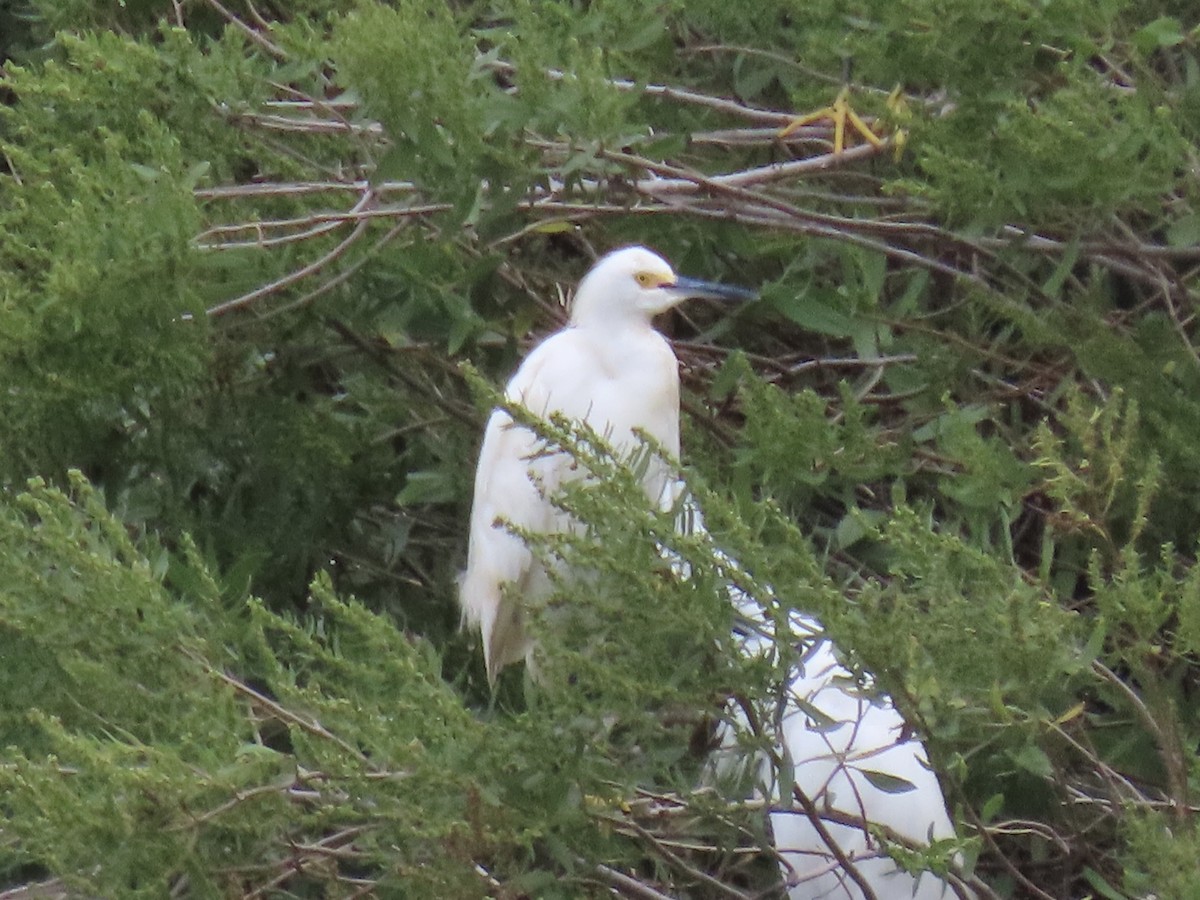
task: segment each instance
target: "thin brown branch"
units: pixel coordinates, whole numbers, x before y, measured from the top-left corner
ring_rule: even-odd
[[[263,297],[279,291],[319,271],[345,253],[365,233],[370,223],[369,218],[359,221],[349,236],[321,257],[297,270],[232,300],[225,301],[207,310],[207,314],[211,317],[220,316],[245,307]],[[371,190],[367,190],[351,212],[362,211],[373,199],[374,195]]]
[[[676,900],[670,896],[659,891],[642,881],[608,866],[601,864],[596,866],[595,871],[615,889],[623,891],[628,895],[645,900]]]
[[[331,732],[314,719],[308,719],[290,710],[236,678],[214,667],[206,660],[196,657],[196,661],[211,675],[229,686],[236,692],[244,695],[263,708],[280,721],[291,724],[310,734],[333,743],[352,757],[375,771],[375,766],[363,753],[343,739]]]
[[[783,127],[796,118],[792,114],[752,107],[739,101],[705,94],[687,89],[658,84],[643,84],[627,79],[609,79],[607,84],[621,91],[639,92],[649,96],[708,108],[752,121]],[[494,61],[487,64],[493,69],[508,75],[519,75],[518,68],[508,62]],[[544,72],[546,77],[556,81],[572,78],[572,74],[556,69],[549,69]]]
[[[253,197],[276,197],[302,195],[326,192],[353,192],[359,194],[369,190],[378,197],[393,192],[411,193],[416,190],[416,184],[404,181],[390,181],[373,184],[369,180],[339,181],[328,180],[307,182],[258,183],[194,189],[193,196],[200,200],[243,199]]]
[[[374,258],[381,249],[410,225],[404,221],[397,224],[382,236],[369,250],[353,263],[312,291],[291,302],[265,313],[261,318],[266,319],[302,308],[347,280],[369,261]]]
[[[205,0],[205,2],[248,38],[277,60],[283,62],[288,60],[288,54],[281,48],[267,38],[263,34],[242,21],[225,7],[217,0]]]
[[[670,193],[688,193],[697,191],[702,187],[710,189],[717,187],[748,187],[791,179],[829,170],[880,155],[890,144],[886,138],[881,147],[866,143],[837,152],[830,152],[817,156],[769,165],[721,175],[703,176],[702,180],[697,179],[695,173],[673,178],[653,179],[638,183],[638,191],[654,196]],[[622,154],[627,161],[645,161],[645,158]]]
[[[1034,897],[1040,900],[1056,900],[1053,895],[1046,892],[1035,884],[1005,855],[993,836],[971,807],[967,805],[966,812],[978,834],[982,836],[985,842],[993,852],[994,857],[999,859],[1006,872]]]
[[[792,785],[792,797],[800,805],[814,830],[838,863],[843,872],[857,885],[865,900],[877,900],[871,885],[847,856],[838,843],[828,831],[815,804],[798,785]]]
[[[384,133],[382,125],[376,121],[362,124],[339,120],[332,120],[313,117],[301,117],[245,112],[230,114],[230,120],[236,123],[252,125],[269,130],[307,134],[365,134],[374,137],[382,137]]]
[[[1169,793],[1174,805],[1174,816],[1181,821],[1186,817],[1188,806],[1188,783],[1186,766],[1173,735],[1168,734],[1158,722],[1149,708],[1133,688],[1099,660],[1093,660],[1091,668],[1124,695],[1131,705],[1140,722],[1155,741],[1166,772]]]
[[[324,234],[342,225],[367,219],[390,218],[408,218],[444,212],[453,208],[450,204],[426,204],[414,206],[394,205],[354,211],[319,213],[297,218],[238,223],[216,226],[203,232],[194,239],[199,249],[219,251],[254,249],[263,249],[297,242]],[[204,243],[206,239],[223,234],[235,234],[251,230],[261,236],[253,240]],[[262,232],[274,229],[296,228],[313,225],[301,231],[274,237],[264,237]]]
[[[208,811],[191,816],[186,823],[181,823],[170,828],[174,831],[193,827],[214,819],[252,799],[266,795],[287,792],[295,785],[295,779],[289,776],[279,782],[246,789],[235,792],[229,799]]]
[[[631,818],[626,823],[640,839],[646,842],[665,860],[672,866],[694,880],[707,885],[724,895],[739,900],[750,900],[749,896],[730,885],[725,884],[718,879],[689,863],[668,847],[649,831]]]

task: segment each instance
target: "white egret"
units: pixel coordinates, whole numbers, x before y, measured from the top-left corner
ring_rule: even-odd
[[[652,319],[688,298],[745,299],[753,294],[741,289],[677,276],[667,262],[647,249],[634,246],[615,251],[602,258],[581,281],[573,299],[568,326],[545,340],[530,353],[506,387],[506,398],[542,417],[557,413],[590,426],[605,437],[618,453],[632,453],[642,445],[634,431],[645,431],[673,458],[679,455],[679,381],[677,360],[668,342],[653,328]],[[476,474],[466,570],[461,581],[460,598],[465,623],[481,629],[488,680],[493,684],[502,667],[531,657],[533,646],[526,632],[521,598],[547,591],[547,575],[523,541],[506,527],[505,522],[535,534],[566,531],[570,521],[547,500],[565,482],[579,476],[569,455],[544,453],[539,437],[497,408],[487,423]],[[671,477],[665,463],[650,464],[642,480],[649,502],[661,502]]]
[[[793,613],[787,642],[775,642],[772,619],[755,598],[734,589],[731,598],[743,616],[757,623],[740,645],[747,655],[773,652],[788,643],[804,644],[808,651],[792,665],[780,699],[762,718],[777,755],[788,762],[795,786],[827,815],[838,810],[850,824],[830,822],[818,829],[809,814],[793,805],[793,784],[783,784],[770,759],[757,762],[759,787],[776,802],[770,818],[791,900],[856,900],[864,896],[854,878],[862,879],[878,900],[927,900],[950,895],[950,887],[930,873],[914,879],[890,860],[860,822],[882,824],[916,844],[954,836],[939,785],[926,764],[923,745],[905,734],[902,720],[887,698],[870,698],[840,661],[815,620]],[[543,417],[558,413],[602,433],[617,453],[632,454],[643,445],[637,431],[646,432],[673,458],[679,455],[679,383],[677,361],[667,341],[651,326],[654,317],[689,297],[747,299],[749,291],[678,277],[664,260],[642,247],[629,247],[607,255],[582,279],[573,301],[569,324],[533,350],[507,385],[505,399]],[[572,522],[549,499],[563,484],[582,475],[566,453],[549,453],[535,433],[498,408],[489,417],[476,474],[467,565],[459,591],[464,621],[482,632],[487,676],[493,685],[501,668],[532,656],[522,601],[549,590],[548,574],[509,524],[530,533],[562,533]],[[649,502],[674,509],[682,489],[664,461],[648,465],[641,481]],[[747,722],[734,719],[723,735],[726,759],[737,756],[732,749]],[[699,512],[690,500],[684,502],[684,527],[703,533]],[[718,558],[731,567],[737,564],[714,548]]]

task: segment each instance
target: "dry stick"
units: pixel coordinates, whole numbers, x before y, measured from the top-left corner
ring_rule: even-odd
[[[718,175],[691,173],[681,178],[637,181],[636,190],[660,200],[660,194],[695,193],[705,187],[714,190],[731,187],[747,187],[826,170],[838,164],[876,155],[881,151],[867,143],[837,154],[830,154]],[[749,195],[756,203],[766,199],[769,206],[790,216],[836,228],[879,234],[915,235],[950,241],[975,253],[982,253],[991,258],[995,256],[978,241],[970,241],[927,222],[865,220],[800,209],[796,206],[760,193]],[[622,154],[623,162],[651,170],[669,168],[664,164],[658,166],[646,157]]]
[[[686,89],[656,84],[642,84],[626,79],[606,79],[609,85],[619,90],[637,92],[650,96],[679,101],[721,111],[750,120],[783,127],[791,123],[797,117],[793,115],[748,106],[738,101],[708,95]],[[517,67],[511,63],[497,61],[488,63],[489,68],[511,75],[519,73]],[[547,69],[543,73],[552,80],[561,81],[574,77],[558,69]]]
[[[258,126],[268,130],[302,133],[331,134],[345,133],[356,134],[368,134],[382,137],[384,133],[382,124],[377,122],[362,124],[311,117],[303,118],[271,114],[253,113],[232,113],[230,119],[235,122]]]
[[[730,348],[707,343],[696,340],[686,340],[673,338],[671,342],[674,347],[691,354],[707,356],[722,363],[735,351]],[[772,369],[780,375],[786,374],[791,371],[789,364],[773,357],[753,352],[742,352],[746,359],[751,363]],[[710,368],[712,365],[688,360],[693,367]]]
[[[915,354],[897,354],[897,355],[868,358],[816,358],[790,366],[785,369],[787,374],[797,374],[810,369],[832,369],[870,367],[880,367],[892,364],[906,364],[916,362],[919,357]]]
[[[721,175],[705,176],[704,186],[714,186],[743,187],[774,182],[818,172],[823,172],[847,164],[879,155],[883,151],[868,142],[836,153],[832,152],[813,157],[773,164]],[[697,191],[700,185],[695,178],[685,175],[677,178],[656,180],[638,188],[654,194]],[[888,146],[885,140],[884,149]]]
[[[1071,846],[1068,840],[1043,823],[1031,820],[1015,819],[1006,819],[991,826],[990,831],[995,834],[1015,835],[1019,836],[1034,835],[1053,845],[1064,854],[1070,854]]]
[[[268,100],[261,103],[264,107],[287,110],[302,110],[327,109],[331,110],[344,109],[357,109],[359,105],[357,101],[349,99],[344,96],[318,100],[312,98],[305,94],[285,85],[284,89],[290,93],[308,98],[301,100]]]
[[[1122,811],[1122,802],[1119,798],[1114,800],[1089,794],[1082,789],[1068,784],[1064,788],[1072,798],[1075,804],[1099,807],[1106,815],[1110,816],[1115,812]],[[1174,807],[1173,801],[1166,799],[1157,799],[1147,797],[1137,802],[1148,809],[1159,810],[1168,810]],[[1193,816],[1200,815],[1200,805],[1191,805],[1187,811]]]
[[[813,802],[798,785],[793,784],[792,791],[793,798],[800,804],[813,828],[844,871],[863,893],[864,900],[878,900],[870,885],[854,864],[847,856],[825,826],[820,814]]]
[[[782,134],[779,127],[716,129],[691,133],[688,137],[689,146],[711,145],[725,148],[734,147],[767,147],[816,144],[832,148],[831,132],[832,128],[826,125],[805,125],[787,134]]]
[[[266,228],[279,228],[287,226],[287,220],[278,220],[261,223],[242,223],[212,228],[193,239],[197,249],[208,251],[228,251],[250,249],[266,249],[313,238],[337,229],[347,221],[347,213],[323,215],[323,222],[305,230],[271,238],[262,237],[262,231]],[[214,243],[201,243],[204,238],[213,236],[217,232],[235,233],[254,229],[259,232],[259,237],[255,240]],[[299,225],[301,220],[291,220]]]
[[[968,805],[964,807],[971,822],[1006,870],[1011,876],[1029,892],[1040,900],[1056,900],[1056,898],[1041,889],[1022,873],[1019,869],[1003,852],[988,829],[978,817],[973,808]]]
[[[265,19],[250,0],[243,0],[250,12],[251,16],[260,27],[266,30],[272,29],[272,23]]]
[[[358,760],[376,771],[366,756],[346,741],[329,731],[315,719],[309,720],[291,711],[237,679],[214,667],[206,661],[197,657],[196,661],[200,663],[207,672],[264,707],[282,721],[294,724],[310,734],[332,742]]]
[[[624,890],[643,900],[676,900],[669,896],[630,876],[603,864],[598,864],[595,870],[598,874],[616,888]]]
[[[1176,247],[1143,243],[1131,235],[1127,243],[1105,240],[1082,241],[1079,245],[1081,251],[1093,254],[1121,253],[1133,259],[1152,257],[1175,258],[1189,260],[1200,259],[1200,246]],[[1012,225],[1006,225],[1000,231],[1008,237],[992,238],[981,238],[979,243],[1002,249],[1017,244],[1034,251],[1049,253],[1063,253],[1068,249],[1069,243],[1040,235],[1030,234]]]
[[[672,865],[697,880],[736,900],[750,900],[749,896],[730,885],[725,884],[718,879],[702,871],[688,863],[668,847],[647,829],[634,820],[628,819],[626,824],[637,836],[650,843],[652,847]]]
[[[1187,798],[1188,794],[1187,775],[1183,762],[1177,753],[1175,744],[1154,718],[1153,714],[1134,690],[1110,669],[1098,660],[1093,660],[1091,668],[1116,687],[1131,703],[1139,719],[1155,740],[1166,771],[1170,796],[1173,803],[1175,817],[1181,820],[1186,817],[1188,806]]]
[[[716,218],[747,224],[792,231],[809,236],[820,237],[855,245],[956,278],[961,278],[989,291],[991,287],[981,277],[936,260],[925,257],[915,252],[853,233],[800,221],[790,221],[785,218],[734,211],[720,212],[697,207],[681,206],[680,212],[706,218]]]
[[[317,213],[307,216],[286,219],[255,221],[216,226],[207,230],[194,238],[199,249],[221,251],[266,248],[318,236],[341,225],[365,219],[407,217],[414,217],[452,210],[451,204],[425,204],[417,206],[407,206],[397,205],[364,210],[360,212]],[[313,224],[317,227],[279,237],[208,244],[199,243],[205,239],[222,234],[234,234],[246,231],[261,232],[266,229],[281,229]]]
[[[294,848],[302,853],[313,856],[321,856],[335,859],[354,860],[363,859],[364,853],[360,850],[356,850],[351,847],[324,847],[318,844],[292,843]]]
[[[312,291],[293,301],[261,315],[260,320],[267,319],[301,308],[346,281],[398,234],[408,226],[409,222],[400,222],[383,235],[361,258]]]
[[[359,193],[369,190],[378,196],[393,192],[416,192],[415,183],[403,181],[388,181],[373,185],[369,180],[361,179],[354,181],[332,181],[261,183],[194,189],[193,196],[200,200],[239,199],[258,196],[285,196],[333,191],[348,191]]]
[[[804,221],[846,230],[884,235],[915,236],[946,241],[994,260],[995,254],[978,244],[930,223],[904,220],[862,219],[802,209],[789,203],[794,215],[801,217]],[[735,173],[727,176],[714,176],[711,181],[724,185],[731,185],[737,176],[746,173]],[[849,202],[864,202],[871,198],[843,198]],[[658,179],[650,183],[655,186],[664,183]],[[837,199],[832,194],[822,199]],[[759,197],[771,197],[765,194],[758,194]],[[825,160],[824,156],[815,159]]]
[[[259,32],[247,25],[234,15],[217,0],[206,0],[206,2],[228,21],[240,30],[251,40],[265,50],[278,61],[287,61],[289,57],[287,53]]]
[[[362,219],[356,226],[350,235],[328,252],[313,262],[289,274],[236,298],[216,305],[207,310],[207,315],[214,317],[245,307],[262,297],[271,294],[320,270],[343,254],[365,233],[370,223],[370,219]],[[368,188],[351,212],[356,213],[366,207],[374,197],[373,191]]]
[[[16,886],[0,891],[0,900],[73,900],[87,896],[80,893],[75,889],[69,888],[63,880],[58,878],[52,878],[39,882],[34,882]]]
[[[595,154],[600,158],[653,173],[658,177],[638,180],[632,187],[638,192],[658,199],[667,194],[694,194],[705,188],[715,191],[770,183],[801,175],[827,171],[852,162],[878,155],[882,151],[869,143],[837,153],[826,153],[818,156],[723,174],[709,175],[692,169],[652,160],[647,157],[627,152],[601,149]],[[736,195],[792,215],[803,216],[807,213],[781,200],[776,200],[764,194]],[[530,138],[525,143],[542,152],[557,151],[565,153],[571,149],[569,143]],[[581,183],[592,190],[601,190],[603,182],[593,181]]]
[[[302,165],[305,169],[324,174],[331,179],[337,179],[343,175],[343,167],[341,161],[322,162],[315,157],[307,154],[293,144],[277,138],[269,132],[262,130],[246,128],[247,132],[253,140],[267,149]],[[356,171],[361,170],[361,166],[355,166]],[[233,120],[234,125],[240,124]]]
[[[202,813],[191,815],[189,822],[168,827],[166,831],[178,831],[188,827],[199,825],[235,808],[248,800],[264,795],[289,791],[294,787],[296,782],[294,778],[289,778],[284,782],[258,786],[238,791],[229,799],[215,807]]]

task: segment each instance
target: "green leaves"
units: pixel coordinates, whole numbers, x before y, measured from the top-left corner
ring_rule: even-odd
[[[906,780],[882,771],[860,768],[855,769],[860,772],[872,786],[889,794],[904,794],[915,790],[916,786]]]
[[[1178,46],[1186,40],[1186,36],[1178,19],[1172,17],[1162,16],[1150,22],[1133,34],[1134,45],[1143,53],[1148,54],[1159,48]]]
[[[525,158],[513,139],[525,120],[510,97],[496,87],[493,73],[476,61],[474,44],[465,32],[465,26],[445,4],[411,0],[395,8],[364,5],[340,22],[334,38],[333,51],[342,85],[362,98],[365,110],[382,121],[391,146],[379,161],[377,179],[408,178],[451,199],[461,219],[471,219],[471,206],[486,182],[521,192],[521,184],[530,174],[521,170]]]
[[[226,866],[238,867],[253,883],[277,865],[288,865],[278,846],[319,840],[345,827],[358,836],[355,853],[361,864],[376,858],[376,876],[460,894],[471,870],[448,858],[423,872],[386,858],[396,847],[425,860],[458,829],[471,795],[471,773],[481,760],[478,724],[440,677],[437,656],[361,606],[335,598],[326,578],[314,582],[307,621],[274,616],[254,600],[227,613],[195,552],[185,550],[193,576],[186,601],[172,595],[141,550],[77,474],[74,499],[40,484],[0,505],[0,635],[8,646],[36,648],[28,659],[55,676],[38,683],[35,671],[9,671],[0,694],[0,730],[13,742],[0,777],[12,821],[3,866],[11,865],[14,850],[100,895],[160,896],[164,885],[186,879],[191,890],[216,892]],[[482,830],[489,812],[481,811],[476,833],[458,835],[481,854],[493,837]],[[310,883],[337,879],[317,869]]]
[[[1200,120],[1195,24],[1170,3],[899,0],[893,3],[772,0],[747,9],[724,1],[459,4],[317,0],[240,9],[131,2],[33,4],[41,18],[18,24],[0,99],[0,721],[6,744],[4,873],[62,878],[96,896],[270,892],[329,896],[361,889],[452,898],[519,891],[577,897],[618,889],[604,872],[637,873],[654,893],[706,895],[694,873],[722,874],[764,824],[745,796],[697,789],[705,757],[688,749],[730,694],[758,698],[783,674],[729,647],[731,577],[824,621],[849,667],[871,672],[922,736],[954,802],[1000,830],[982,873],[1015,867],[1037,881],[1062,860],[1047,891],[1169,896],[1195,854],[1194,835],[1153,810],[1194,807],[1195,657],[1200,651],[1200,499],[1196,246],[1200,241],[1191,158]],[[763,287],[763,301],[732,314],[694,303],[663,323],[682,362],[686,466],[717,545],[743,566],[736,575],[654,513],[596,437],[556,422],[555,438],[597,466],[600,483],[558,498],[588,526],[578,535],[528,537],[555,572],[553,592],[534,611],[548,687],[529,689],[516,672],[492,699],[454,605],[478,434],[494,396],[475,404],[458,363],[470,357],[491,386],[550,328],[593,254],[632,240],[656,246],[683,271]],[[903,155],[832,156],[820,124],[786,141],[777,131],[790,115],[828,105],[846,81],[858,112],[908,131]],[[715,848],[678,864],[630,825],[671,821],[671,842]],[[903,796],[908,786],[869,768],[875,787]],[[1024,815],[1038,824],[1016,835],[1002,823]],[[772,864],[744,876],[768,891]]]

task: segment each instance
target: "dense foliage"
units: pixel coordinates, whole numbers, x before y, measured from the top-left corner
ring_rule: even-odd
[[[531,689],[513,672],[490,697],[476,646],[456,631],[455,576],[463,561],[474,451],[492,393],[532,341],[565,318],[559,298],[603,249],[644,241],[688,273],[761,287],[761,300],[734,312],[696,304],[667,321],[686,381],[684,467],[717,543],[784,603],[820,615],[852,664],[875,673],[929,744],[980,892],[1019,897],[1195,897],[1200,878],[1200,568],[1200,180],[1200,24],[1194,4],[1171,0],[906,0],[730,2],[318,0],[290,3],[4,0],[0,8],[0,608],[0,886],[59,886],[82,896],[657,896],[720,896],[775,879],[762,856],[762,805],[709,785],[698,735],[729,693],[765,691],[771,674],[729,647],[730,612],[708,539],[677,537],[589,436],[545,426],[603,473],[605,486],[563,500],[594,525],[589,541],[540,541],[587,573],[542,610],[547,685]],[[796,114],[831,104],[841,91],[884,140],[878,147],[852,132],[839,153],[828,119],[781,133]],[[690,561],[691,579],[673,577],[656,540]]]

